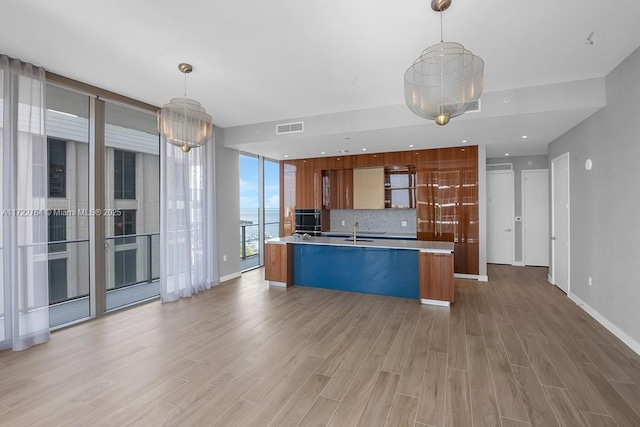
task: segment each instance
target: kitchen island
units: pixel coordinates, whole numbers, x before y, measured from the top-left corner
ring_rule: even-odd
[[[268,240],[265,245],[265,278],[274,286],[308,286],[339,290],[419,299],[422,303],[448,306],[453,300],[453,243],[392,239],[353,238],[337,237],[311,237],[304,239],[294,236]]]

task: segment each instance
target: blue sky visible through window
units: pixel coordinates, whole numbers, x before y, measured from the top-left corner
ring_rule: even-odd
[[[258,158],[240,154],[240,209],[245,209],[258,208],[259,202]],[[265,160],[264,170],[265,176],[265,208],[269,209],[272,208],[278,209],[279,205],[279,167],[277,162],[269,161]]]

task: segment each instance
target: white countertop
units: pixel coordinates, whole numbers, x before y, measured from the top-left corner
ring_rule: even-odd
[[[422,252],[437,253],[452,253],[454,249],[454,242],[449,242],[424,241],[414,240],[386,239],[357,238],[356,242],[350,241],[346,241],[344,237],[311,237],[304,239],[296,240],[295,236],[286,236],[267,240],[265,243],[276,244],[306,244],[323,245],[373,248],[418,250]]]
[[[376,239],[377,237],[382,238],[405,239],[416,239],[416,233],[408,233],[386,232],[368,231],[358,230],[357,235],[358,237],[362,236],[363,238]],[[323,236],[331,237],[347,235],[352,235],[353,231],[346,231],[336,231],[322,232]]]

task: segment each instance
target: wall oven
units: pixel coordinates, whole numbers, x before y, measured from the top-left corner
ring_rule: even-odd
[[[295,232],[301,234],[307,233],[312,236],[321,236],[321,211],[318,209],[296,209],[295,214]]]

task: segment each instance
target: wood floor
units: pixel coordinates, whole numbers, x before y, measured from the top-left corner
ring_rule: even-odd
[[[418,305],[417,301],[309,288],[268,288],[261,269],[189,299],[163,305],[154,302],[55,332],[50,342],[23,352],[0,352],[0,425],[7,426],[45,425],[50,426],[129,425],[152,426],[493,426],[512,427],[539,426],[640,427],[640,358],[546,281],[547,269],[491,265],[488,283],[456,279],[456,302],[451,309]]]

